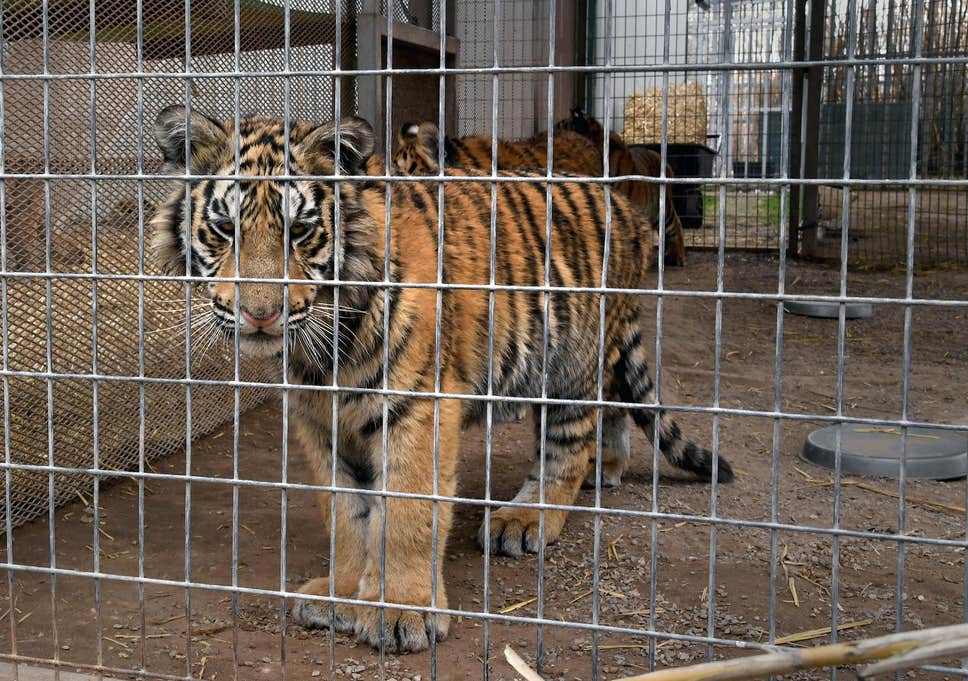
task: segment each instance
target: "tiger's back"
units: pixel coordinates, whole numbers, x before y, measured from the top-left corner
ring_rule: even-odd
[[[603,177],[604,171],[601,141],[595,139],[594,130],[589,134],[568,128],[564,123],[559,123],[554,132],[552,169],[556,172],[570,172],[583,177]],[[438,132],[435,125],[426,122],[420,124],[404,123],[398,134],[398,147],[392,158],[394,169],[406,175],[436,174],[438,167]],[[496,149],[497,166],[499,170],[542,170],[548,167],[548,133],[540,133],[529,139],[517,141],[497,140]],[[484,135],[460,138],[444,137],[445,166],[471,168],[489,171],[492,167],[492,137]],[[614,184],[616,190],[630,199],[643,212],[657,230],[659,222],[659,187],[654,183],[636,180],[622,180]],[[609,176],[640,175],[659,175],[658,166],[651,163],[640,165],[620,137],[612,132],[611,139]],[[666,263],[681,265],[686,261],[682,227],[671,199],[671,192],[667,192],[665,218]]]

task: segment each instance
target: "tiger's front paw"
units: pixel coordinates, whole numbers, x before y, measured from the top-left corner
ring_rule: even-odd
[[[542,536],[539,511],[526,508],[506,507],[499,509],[490,515],[490,528],[483,522],[479,530],[478,539],[480,546],[485,549],[485,538],[490,537],[489,548],[491,553],[512,556],[520,556],[524,554],[538,552]],[[543,534],[545,545],[552,544],[557,540],[564,522],[565,514],[560,511],[545,511]]]
[[[445,640],[449,630],[449,616],[445,614],[389,609],[382,609],[383,620],[381,625],[381,609],[377,607],[362,607],[356,620],[354,629],[358,640],[378,649],[383,644],[387,652],[396,653],[417,652],[428,648],[433,637],[439,642]]]
[[[315,600],[304,600],[300,599],[293,604],[290,615],[294,623],[308,629],[328,629],[332,620],[337,632],[344,633],[353,632],[357,614],[357,607],[338,603],[334,604]],[[330,595],[328,578],[317,578],[309,581],[298,589],[299,593],[326,596]],[[336,596],[344,596],[337,592]],[[335,616],[331,620],[331,613]]]

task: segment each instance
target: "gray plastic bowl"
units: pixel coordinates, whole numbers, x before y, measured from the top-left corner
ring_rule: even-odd
[[[831,469],[835,467],[836,432],[841,429],[841,471],[846,474],[898,478],[900,474],[902,446],[901,429],[852,424],[840,426],[832,426],[814,431],[807,437],[801,457],[812,463]],[[913,479],[955,479],[968,475],[968,433],[943,429],[910,427],[907,431],[906,477]]]
[[[836,303],[793,301],[786,301],[784,305],[784,310],[789,313],[817,318],[838,319],[840,305]],[[865,303],[846,303],[845,308],[845,319],[866,319],[873,316],[873,306]]]

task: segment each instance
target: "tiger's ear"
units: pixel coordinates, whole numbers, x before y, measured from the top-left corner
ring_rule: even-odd
[[[373,154],[375,146],[375,138],[372,126],[364,119],[351,116],[339,120],[339,159],[342,172],[354,175],[365,174],[365,162]],[[318,126],[307,133],[299,144],[308,154],[330,159],[336,161],[336,121],[331,121]]]
[[[211,169],[204,166],[205,151],[214,149],[228,142],[225,130],[219,122],[195,111],[190,111],[186,118],[186,107],[179,105],[165,107],[158,115],[153,126],[153,135],[163,155],[165,172],[180,171],[186,169],[186,139],[190,137],[190,151],[192,162],[192,170],[204,172]]]
[[[406,144],[417,140],[420,130],[420,125],[410,122],[406,122],[401,127],[398,133],[398,141],[402,144]]]
[[[432,168],[436,172],[438,168],[439,136],[439,129],[433,122],[425,122],[419,125],[419,131],[417,143],[417,150],[423,157],[429,168]]]

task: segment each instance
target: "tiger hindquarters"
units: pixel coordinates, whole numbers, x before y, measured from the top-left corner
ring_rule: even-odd
[[[563,528],[568,509],[550,508],[543,511],[528,505],[540,503],[555,506],[573,506],[583,481],[594,486],[595,480],[598,426],[596,408],[590,406],[555,404],[547,408],[543,463],[540,457],[510,506],[503,507],[492,513],[479,530],[478,541],[488,552],[515,556],[537,552],[541,546],[555,542]],[[720,482],[730,482],[734,475],[729,463],[683,437],[678,425],[663,409],[652,408],[607,408],[602,421],[602,485],[618,481],[629,464],[629,444],[626,411],[651,440],[656,434],[656,417],[658,422],[659,449],[673,466],[691,472],[701,480],[711,480],[715,474]],[[641,338],[638,312],[626,311],[608,353],[605,399],[646,405],[654,402],[653,384],[649,375],[646,354]],[[541,493],[542,481],[544,486],[543,500]]]

